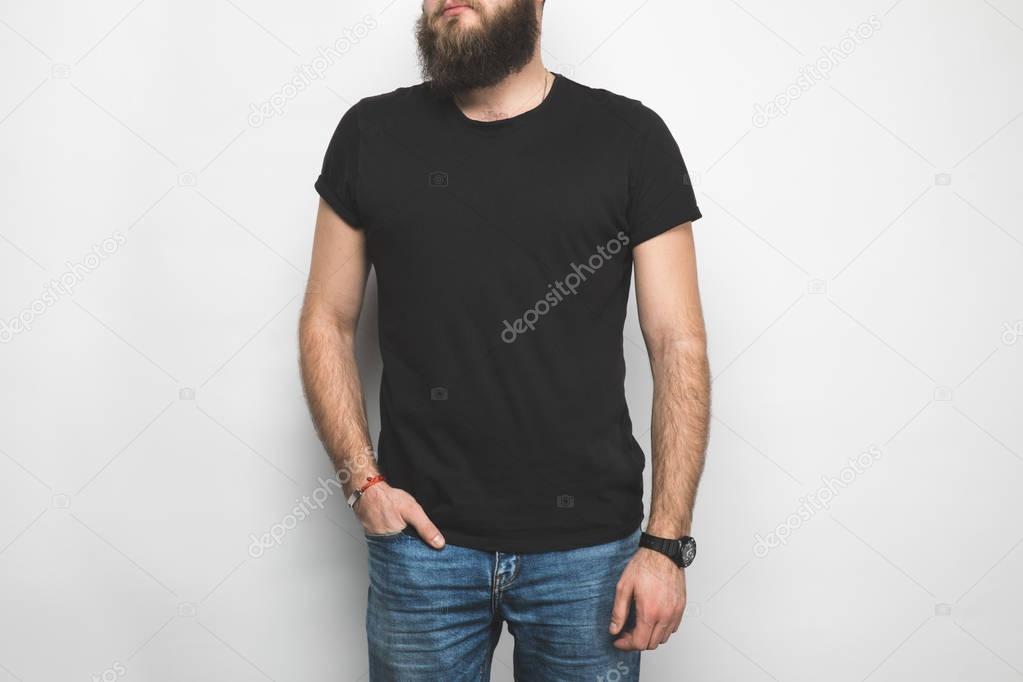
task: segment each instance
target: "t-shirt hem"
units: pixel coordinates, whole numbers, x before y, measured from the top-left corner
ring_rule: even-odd
[[[447,544],[490,552],[515,553],[528,553],[570,550],[613,542],[627,538],[641,526],[642,518],[614,526],[603,526],[578,530],[538,531],[534,534],[517,538],[507,538],[494,535],[486,537],[464,533],[450,528],[441,530]]]
[[[668,221],[658,223],[656,228],[639,231],[638,235],[630,235],[630,246],[633,248],[640,244],[664,233],[680,225],[698,220],[702,217],[701,211],[697,210],[692,213],[681,214],[681,217],[674,218]]]
[[[332,209],[348,224],[352,227],[360,227],[360,221],[357,214],[350,208],[346,204],[341,198],[337,192],[333,190],[325,176],[321,174],[316,181],[314,186],[317,192]]]

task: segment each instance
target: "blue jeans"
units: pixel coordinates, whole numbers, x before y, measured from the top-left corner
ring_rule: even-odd
[[[368,537],[370,586],[366,621],[371,682],[476,682],[489,680],[493,652],[505,621],[514,639],[514,679],[529,682],[634,682],[639,679],[639,653],[615,650],[608,630],[617,581],[638,547],[639,529],[626,538],[601,545],[563,551],[515,554],[495,553],[449,545],[439,551],[431,548],[409,527],[399,534]],[[631,612],[625,629],[631,627],[635,617]]]

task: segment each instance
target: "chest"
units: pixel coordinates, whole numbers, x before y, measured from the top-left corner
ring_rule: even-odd
[[[522,129],[489,134],[380,134],[363,143],[357,192],[360,209],[367,220],[367,234],[371,256],[378,262],[394,253],[440,259],[452,257],[507,261],[510,257],[563,260],[587,252],[624,229],[629,198],[627,157],[616,144],[599,144],[589,136],[562,129],[537,131]]]

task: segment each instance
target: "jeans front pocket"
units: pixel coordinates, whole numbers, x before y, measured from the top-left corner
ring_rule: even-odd
[[[409,527],[407,523],[401,530],[392,533],[374,534],[364,531],[365,538],[369,540],[386,541],[399,538],[404,535],[407,535],[406,531],[407,531]]]

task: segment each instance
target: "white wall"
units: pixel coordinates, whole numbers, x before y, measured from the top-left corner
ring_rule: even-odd
[[[1023,516],[1019,492],[1023,487],[1023,194],[1020,190],[1023,125],[1023,6],[1013,0],[621,1],[550,1],[544,52],[550,69],[645,101],[669,122],[693,171],[705,217],[696,227],[715,381],[712,444],[696,515],[700,557],[688,574],[690,603],[684,627],[669,645],[644,658],[644,680],[765,680],[1018,680],[1023,674]],[[0,682],[103,679],[310,682],[365,679],[365,548],[357,525],[337,494],[256,558],[249,546],[330,474],[300,396],[295,339],[316,200],[312,187],[325,145],[341,113],[359,98],[418,81],[411,29],[419,5],[411,0],[282,3],[265,0],[109,0],[97,3],[0,3],[0,273],[0,319],[30,318],[31,330],[0,334]],[[348,29],[360,33],[348,52],[277,114],[257,121],[249,106],[269,99]],[[651,384],[634,312],[628,325],[629,393],[638,429],[648,424]],[[371,309],[362,332],[374,431],[378,365]],[[782,116],[753,115],[791,85],[800,92]],[[494,680],[512,680],[508,635],[496,654]],[[830,78],[798,80],[831,47]],[[827,508],[799,513],[805,497],[830,497]],[[73,294],[44,289],[62,277],[75,282]],[[756,543],[781,531],[786,544],[771,548]],[[860,25],[868,38],[841,43]],[[109,255],[87,255],[106,239]],[[862,452],[870,467],[848,468]]]

